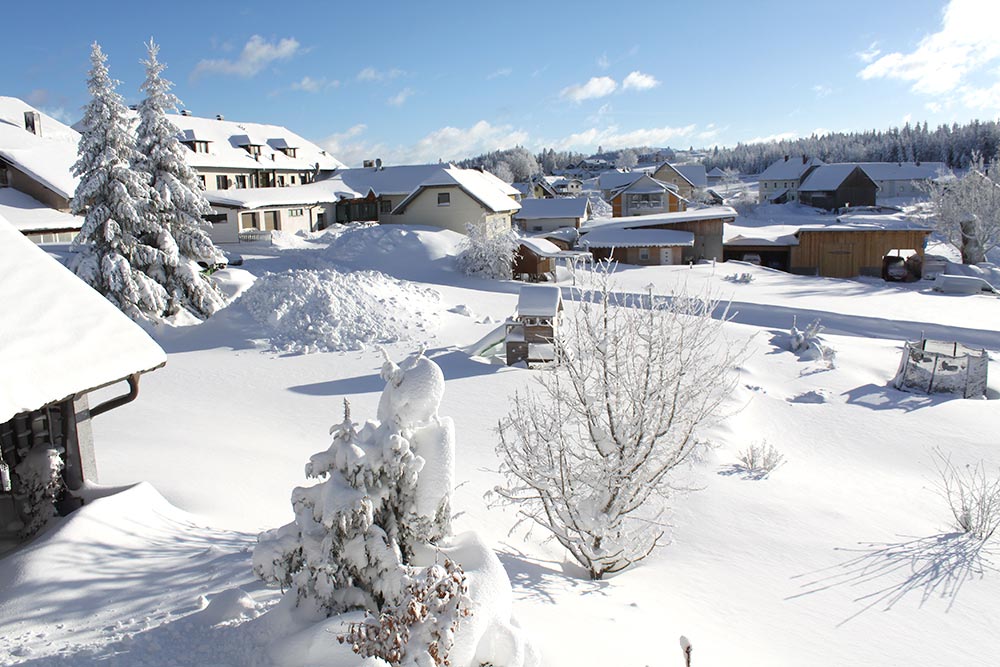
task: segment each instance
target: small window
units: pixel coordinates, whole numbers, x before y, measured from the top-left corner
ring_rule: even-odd
[[[289,209],[289,217],[299,217],[303,216],[304,212],[302,208]]]
[[[207,154],[209,152],[208,147],[208,141],[194,141],[194,152],[199,153],[203,153]]]
[[[259,156],[261,152],[261,147],[258,145],[247,144],[245,147],[249,154],[255,156]]]
[[[297,157],[297,149],[295,148],[287,147],[281,150],[287,156],[293,158]]]
[[[391,200],[381,200],[379,204],[379,212],[382,214],[390,214],[392,210],[392,204]]]
[[[533,226],[532,229],[532,231],[534,231],[538,232],[543,231],[543,227],[541,226]]]
[[[217,183],[216,184],[217,189],[224,190],[229,188],[229,181],[227,176],[223,175],[218,175],[216,178]]]
[[[290,175],[289,180],[290,180],[290,184],[295,185],[296,183],[296,176],[294,175]]]
[[[650,256],[649,248],[639,248],[639,259],[645,261],[649,260]]]
[[[284,187],[285,185],[285,176],[283,175],[278,175],[277,178],[277,183],[278,187]]]
[[[247,188],[247,176],[242,174],[235,177],[236,187],[242,189]]]
[[[206,177],[203,175],[198,175],[198,178],[200,182],[203,189],[207,189],[207,184]]]
[[[8,169],[6,164],[0,164],[0,187],[9,187],[9,174]]]
[[[437,195],[437,206],[450,206],[450,193],[444,192],[439,192]]]

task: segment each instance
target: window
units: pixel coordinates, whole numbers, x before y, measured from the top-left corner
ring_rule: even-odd
[[[284,154],[291,158],[295,158],[297,153],[297,148],[285,147],[287,148],[281,149]]]
[[[248,153],[254,156],[259,156],[261,152],[261,146],[257,145],[249,144],[244,147]]]
[[[207,184],[206,177],[203,175],[198,175],[199,180],[203,189],[207,189]]]
[[[296,208],[294,209],[290,209],[289,212],[289,216],[292,217],[299,217],[303,216],[304,209],[300,208]]]
[[[0,187],[9,187],[9,174],[7,165],[0,163]]]
[[[290,184],[295,185],[296,183],[296,176],[294,175],[290,175],[289,180],[290,180]]]
[[[392,210],[392,204],[391,200],[386,199],[380,201],[379,206],[379,214],[390,214]]]
[[[537,231],[535,232],[543,231],[543,227],[541,226],[533,226],[532,229],[532,231]]]
[[[194,152],[199,153],[203,153],[207,154],[209,152],[208,147],[208,141],[193,141],[193,148]]]
[[[229,188],[229,184],[228,177],[224,175],[217,175],[216,180],[216,185],[217,189],[224,190]]]
[[[639,248],[639,259],[643,261],[648,261],[650,257],[650,253],[648,248]]]
[[[439,192],[437,195],[437,206],[450,206],[450,193],[444,192]]]
[[[247,188],[247,176],[241,174],[235,176],[236,187],[243,189]]]

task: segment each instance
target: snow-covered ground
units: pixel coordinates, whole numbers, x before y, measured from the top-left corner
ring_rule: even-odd
[[[291,489],[306,482],[302,468],[310,455],[329,446],[328,428],[342,419],[342,398],[350,398],[354,419],[374,417],[381,388],[379,341],[396,360],[422,347],[443,369],[447,383],[440,413],[456,422],[456,532],[475,528],[498,553],[514,585],[514,612],[550,665],[683,665],[678,636],[692,640],[694,665],[993,665],[998,661],[1000,574],[993,566],[994,543],[976,549],[952,531],[949,509],[937,492],[932,448],[939,447],[959,465],[983,460],[995,472],[1000,461],[995,444],[1000,415],[995,401],[906,394],[891,388],[904,336],[954,337],[1000,351],[1000,300],[985,296],[956,297],[933,294],[926,283],[903,285],[792,276],[739,263],[677,267],[621,267],[620,289],[670,295],[679,285],[734,302],[733,338],[750,338],[750,353],[724,419],[702,435],[712,443],[682,480],[698,490],[674,499],[672,543],[635,568],[601,582],[590,582],[543,533],[512,532],[514,512],[490,507],[483,495],[497,483],[494,428],[513,392],[526,386],[539,371],[494,366],[461,351],[490,333],[515,308],[517,284],[479,281],[454,272],[450,256],[460,238],[448,232],[393,227],[355,228],[238,247],[246,263],[219,276],[231,292],[268,293],[265,273],[337,271],[332,281],[301,280],[311,288],[286,299],[311,316],[341,313],[367,323],[333,345],[321,346],[239,301],[201,325],[152,332],[169,355],[167,366],[144,377],[139,400],[94,419],[101,483],[115,488],[146,482],[95,501],[0,562],[0,663],[33,665],[355,665],[360,661],[327,631],[295,646],[273,643],[283,630],[261,620],[280,595],[252,579],[249,558],[257,532],[289,522]],[[801,327],[818,316],[827,327],[836,362],[804,361],[785,347],[793,315]],[[746,479],[735,466],[740,450],[767,441],[787,460],[765,480]],[[364,271],[350,306],[322,302],[344,296],[350,271]],[[994,360],[988,398],[1000,397],[1000,377]],[[742,272],[754,275],[748,284],[726,279]]]

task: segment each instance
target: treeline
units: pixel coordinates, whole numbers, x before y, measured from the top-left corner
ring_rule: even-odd
[[[966,168],[977,153],[992,161],[1000,146],[1000,125],[995,121],[981,121],[975,120],[965,125],[941,125],[931,131],[926,122],[880,131],[837,133],[769,143],[739,144],[731,148],[716,147],[706,152],[706,157],[702,160],[708,170],[715,167],[735,169],[743,174],[757,174],[783,155],[817,157],[826,162],[903,162],[907,161],[944,162],[949,168]]]

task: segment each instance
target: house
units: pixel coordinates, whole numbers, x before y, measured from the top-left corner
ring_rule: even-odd
[[[562,196],[577,196],[582,193],[583,183],[580,179],[569,177],[545,177],[557,195]]]
[[[758,254],[762,265],[798,274],[840,278],[852,278],[860,275],[881,276],[882,258],[896,249],[913,250],[922,257],[930,229],[912,221],[901,214],[851,214],[838,217],[832,224],[786,225],[749,228],[726,224],[723,257],[727,260],[743,260],[747,254]]]
[[[647,172],[621,169],[614,169],[602,173],[597,179],[597,188],[600,189],[602,196],[607,202],[614,193],[633,183]]]
[[[683,250],[694,247],[694,233],[685,231],[666,229],[598,228],[587,233],[580,242],[581,246],[589,249],[595,260],[611,260],[626,264],[641,265],[673,265],[683,263]]]
[[[663,163],[651,174],[653,178],[661,182],[673,185],[681,197],[689,200],[693,198],[697,190],[706,188],[708,184],[704,166],[700,164],[675,165],[668,163]]]
[[[777,160],[765,169],[759,176],[759,202],[764,203],[776,203],[795,202],[799,201],[798,190],[803,178],[814,168],[824,164],[821,160],[814,158],[808,158],[804,155],[799,158],[791,158],[786,154],[782,159]]]
[[[26,517],[22,516],[24,487],[17,468],[30,454],[50,449],[57,451],[65,467],[60,475],[68,490],[77,490],[87,481],[98,481],[89,420],[136,398],[141,374],[162,366],[166,360],[163,350],[140,328],[103,297],[0,217],[0,341],[0,366],[3,370],[3,388],[0,392],[0,464],[10,475],[10,485],[0,483],[0,540],[15,539]],[[89,392],[118,383],[128,383],[127,393],[91,407]],[[57,505],[63,511],[70,511],[81,502],[68,493]]]
[[[559,196],[550,181],[556,177],[534,177],[528,181],[510,184],[520,193],[521,199],[527,199],[534,198],[538,199],[549,198],[553,198]]]
[[[852,206],[875,206],[878,187],[866,171],[859,166],[849,163],[825,164],[812,168],[798,186],[798,201],[805,205],[829,210]]]
[[[614,229],[636,230],[643,229],[657,229],[689,232],[693,234],[693,243],[689,246],[681,246],[681,261],[685,263],[705,259],[709,260],[723,257],[723,237],[724,225],[734,223],[738,213],[733,208],[726,206],[718,206],[686,211],[666,213],[637,217],[621,217],[591,222],[581,228],[582,237],[580,243],[582,247],[590,234],[597,230]]]
[[[510,229],[513,216],[522,206],[513,198],[518,192],[508,184],[487,172],[471,169],[462,169],[449,164],[440,166],[438,170],[422,182],[386,217],[380,218],[380,222],[430,226],[448,229],[464,234],[468,224],[483,223],[499,229]]]
[[[506,323],[506,353],[508,365],[523,362],[528,364],[550,362],[556,359],[555,342],[558,336],[560,315],[563,309],[561,289],[557,286],[541,285],[522,285],[519,294],[516,315]]]
[[[949,171],[944,163],[940,162],[864,162],[854,163],[865,171],[878,186],[877,199],[881,200],[902,197],[914,197],[922,195],[924,184],[937,178]]]
[[[583,222],[589,219],[591,212],[589,200],[584,196],[574,198],[536,199],[523,200],[519,211],[513,215],[513,222],[527,232],[549,232],[565,227],[579,228]]]
[[[707,186],[711,187],[716,186],[721,184],[726,175],[724,171],[718,167],[715,167],[707,173],[706,176]]]
[[[11,223],[35,242],[70,242],[80,230],[83,220],[69,214],[70,203],[79,180],[72,175],[72,167],[77,159],[77,149],[80,135],[73,129],[16,98],[0,96],[0,205]]]
[[[614,217],[643,216],[682,211],[687,209],[687,200],[680,195],[672,185],[655,180],[647,174],[643,173],[629,184],[613,192],[608,200],[612,207]]]
[[[253,188],[280,187],[302,185],[322,178],[346,166],[323,149],[283,126],[259,123],[227,121],[221,116],[206,118],[194,116],[185,111],[179,114],[168,114],[168,119],[178,130],[178,139],[191,151],[185,155],[187,163],[197,171],[200,179],[207,191]]]

